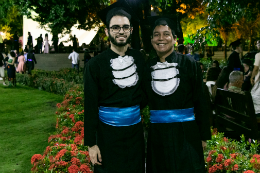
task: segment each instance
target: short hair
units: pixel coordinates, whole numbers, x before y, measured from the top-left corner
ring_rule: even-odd
[[[234,83],[240,79],[242,77],[240,76],[244,74],[240,71],[232,71],[229,76],[229,79],[230,83]]]
[[[109,30],[110,24],[111,19],[115,16],[120,16],[127,17],[130,23],[131,26],[131,16],[124,8],[120,7],[115,7],[117,8],[112,9],[107,13],[106,20],[106,26]]]
[[[218,79],[219,73],[219,69],[215,67],[211,67],[210,69],[209,67],[209,71],[208,69],[206,80],[209,81],[216,81]]]
[[[10,52],[10,54],[12,57],[16,57],[14,52]]]
[[[216,64],[216,67],[219,67],[219,62],[216,60],[215,60],[212,62]]]
[[[184,53],[183,52],[185,48],[185,46],[183,44],[179,44],[178,46],[178,50],[180,53]]]

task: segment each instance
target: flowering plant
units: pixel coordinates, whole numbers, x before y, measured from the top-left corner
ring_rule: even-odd
[[[245,140],[244,134],[241,137],[241,141],[232,140],[224,137],[224,133],[217,133],[216,129],[212,129],[212,140],[208,140],[206,149],[204,152],[204,156],[207,169],[209,173],[217,173],[222,172],[229,173],[234,172],[251,173],[255,173],[260,171],[260,155],[257,154],[259,144],[255,140],[251,143]]]
[[[57,103],[57,116],[56,133],[52,135],[48,138],[49,145],[45,150],[43,155],[39,154],[33,155],[31,159],[32,168],[32,172],[60,172],[79,173],[77,172],[86,173],[92,173],[92,169],[88,152],[88,148],[83,145],[84,133],[84,109],[83,111],[84,106],[83,93],[80,87],[76,87],[69,90],[66,94],[62,103]]]

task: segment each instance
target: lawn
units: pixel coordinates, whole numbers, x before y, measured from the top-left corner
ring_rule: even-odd
[[[55,112],[57,103],[62,101],[63,96],[53,94],[28,87],[19,85],[16,87],[4,87],[0,81],[0,173],[7,173],[15,172],[24,173],[29,173],[31,168],[31,162],[30,164],[31,157],[35,154],[42,154],[48,144],[48,137],[55,132],[55,125],[56,121]]]

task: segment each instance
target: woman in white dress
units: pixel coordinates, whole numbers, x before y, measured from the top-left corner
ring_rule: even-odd
[[[45,38],[44,42],[45,40],[44,53],[47,54],[49,53],[49,47],[48,38],[48,34],[45,34]]]

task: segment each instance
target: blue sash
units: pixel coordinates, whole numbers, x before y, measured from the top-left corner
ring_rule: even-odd
[[[166,110],[150,110],[151,115],[150,117],[151,123],[167,123],[182,122],[191,121],[195,120],[194,112],[194,108],[186,108],[188,109],[184,109]]]
[[[123,108],[107,107],[100,106],[99,109],[99,119],[104,123],[113,126],[118,126],[116,127],[125,126],[130,126],[139,123],[141,120],[140,110],[140,106],[138,105],[135,106]]]

